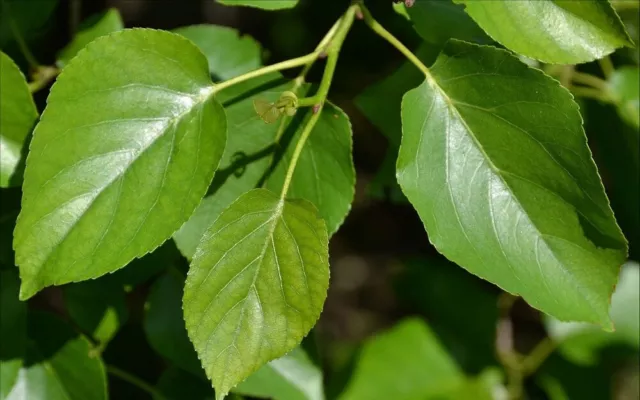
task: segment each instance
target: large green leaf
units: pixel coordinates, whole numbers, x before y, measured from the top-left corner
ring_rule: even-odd
[[[71,318],[83,332],[88,334],[103,346],[109,342],[128,318],[128,312],[124,289],[120,285],[102,279],[64,286],[64,297],[66,308]]]
[[[640,349],[640,266],[634,262],[629,262],[622,270],[620,280],[612,297],[611,306],[611,315],[616,331],[612,332],[605,332],[592,325],[581,323],[573,323],[561,322],[552,318],[547,318],[546,325],[550,336],[559,343],[559,349],[562,354],[573,362],[580,364],[596,364],[598,360],[598,352],[607,345],[614,343],[623,343],[635,349]]]
[[[299,0],[217,0],[219,3],[230,6],[246,6],[264,9],[267,10],[274,10],[292,8],[296,6]]]
[[[537,70],[528,67],[504,50],[451,40],[444,49],[424,83],[406,94],[402,106],[403,137],[397,165],[399,182],[405,194],[417,210],[435,247],[449,259],[509,292],[520,295],[533,306],[562,320],[578,320],[612,327],[608,314],[609,301],[619,270],[626,256],[626,242],[615,222],[585,139],[578,108],[569,93],[556,82]]]
[[[355,172],[352,159],[352,144],[351,125],[347,115],[337,107],[329,103],[323,108],[320,118],[302,150],[294,173],[287,197],[305,199],[310,201],[317,207],[320,214],[326,223],[329,236],[333,235],[343,222],[351,207],[355,192]],[[295,148],[305,123],[301,123],[297,128],[287,148],[267,181],[267,187],[276,192],[280,192]]]
[[[261,64],[261,48],[258,42],[248,36],[241,36],[237,30],[226,27],[213,25],[195,25],[179,28],[173,31],[189,39],[199,47],[208,60],[210,73],[223,81],[258,68]]]
[[[17,273],[13,270],[1,270],[0,275],[0,388],[0,399],[5,400],[18,379],[19,372],[23,364],[23,359],[26,347],[27,319],[27,310],[26,303],[19,301],[18,297],[19,289],[19,281]]]
[[[206,233],[193,259],[185,287],[183,306],[187,330],[207,374],[212,381],[220,400],[232,388],[269,361],[282,356],[299,344],[318,319],[325,299],[329,280],[328,257],[328,239],[325,225],[312,204],[303,200],[283,200],[268,190],[256,189],[243,195],[226,209]]]
[[[615,71],[608,80],[608,87],[610,95],[617,104],[619,114],[629,124],[637,129],[640,129],[640,68],[636,67],[626,66]]]
[[[90,342],[85,338],[76,334],[71,328],[58,318],[50,314],[36,312],[29,315],[29,339],[24,367],[20,370],[17,381],[6,399],[11,400],[73,400],[77,399],[88,400],[107,400],[107,381],[104,366],[99,356],[92,354]]]
[[[45,112],[34,133],[26,168],[22,206],[14,237],[14,246],[22,280],[21,298],[26,299],[45,286],[94,278],[121,268],[134,258],[143,256],[164,242],[188,219],[205,194],[224,149],[226,137],[226,122],[223,108],[214,98],[206,59],[192,43],[177,34],[145,29],[133,29],[117,32],[94,41],[69,63],[52,89]]]
[[[435,336],[424,322],[416,319],[410,319],[402,322],[389,331],[378,335],[367,342],[362,350],[352,377],[344,393],[340,396],[340,400],[385,400],[389,399],[400,400],[429,399],[439,395],[443,396],[464,384],[465,380],[463,373],[442,347]]]
[[[145,315],[143,325],[149,343],[155,351],[181,368],[199,377],[205,377],[193,346],[189,340],[185,326],[181,304],[183,293],[184,280],[176,270],[163,275],[152,285],[145,307]]]
[[[572,64],[591,61],[611,53],[617,48],[633,44],[624,27],[608,0],[575,1],[571,0],[527,0],[515,1],[493,0],[478,1],[472,0],[457,0],[465,5],[465,10],[492,38],[515,52],[547,63]]]
[[[20,164],[23,159],[23,150],[25,141],[33,128],[38,117],[38,113],[23,74],[11,59],[4,53],[0,51],[0,113],[1,117],[0,122],[0,187],[16,186],[20,184],[22,172]]]
[[[71,42],[58,53],[58,59],[57,63],[61,67],[65,65],[82,49],[89,43],[102,36],[124,29],[124,24],[118,10],[113,8],[101,14],[91,17],[80,26],[78,31]]]
[[[300,109],[297,116],[287,123],[278,150],[284,150],[284,155],[274,154],[276,135],[281,123],[265,124],[255,112],[253,100],[258,98],[273,101],[277,100],[283,91],[290,90],[292,86],[290,82],[283,81],[278,74],[257,80],[222,91],[219,96],[225,105],[229,124],[229,138],[221,163],[221,168],[209,190],[210,196],[206,197],[189,220],[174,237],[179,248],[186,257],[191,258],[204,232],[227,206],[240,195],[256,187],[269,172],[272,160],[279,161],[266,183],[275,193],[280,191],[288,161],[304,126],[303,121],[308,109]],[[355,175],[351,153],[351,128],[348,120],[339,108],[328,103],[301,154],[290,188],[289,197],[299,197],[313,202],[326,222],[330,235],[336,231],[348,213],[353,199]]]
[[[288,354],[265,365],[237,386],[233,391],[244,395],[263,398],[272,398],[278,400],[324,400],[322,373],[318,367],[313,364],[302,348],[296,348]]]
[[[417,0],[413,6],[407,9],[409,17],[419,35],[427,42],[440,45],[445,43],[449,39],[453,38],[470,41],[479,42],[487,42],[489,40],[483,31],[478,26],[464,11],[462,6],[454,3],[450,0]]]

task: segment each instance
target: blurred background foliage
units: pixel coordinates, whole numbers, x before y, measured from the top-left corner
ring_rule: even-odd
[[[392,48],[361,25],[356,24],[345,44],[329,98],[348,114],[353,126],[355,163],[357,170],[356,200],[344,225],[330,242],[331,285],[321,320],[302,346],[324,373],[324,392],[328,399],[412,399],[441,398],[462,399],[505,398],[504,377],[520,380],[528,399],[639,399],[638,263],[626,264],[612,307],[618,331],[612,335],[590,327],[557,323],[444,259],[431,247],[420,220],[399,191],[393,171],[400,133],[399,105],[402,94],[420,82],[420,74]],[[59,340],[79,341],[69,329],[89,335],[91,343],[76,343],[101,353],[105,363],[134,375],[155,387],[168,399],[212,399],[212,393],[184,329],[180,299],[187,263],[171,240],[153,253],[113,274],[94,281],[46,289],[28,303],[29,309],[51,312],[70,323],[60,328]],[[302,0],[294,10],[275,12],[221,6],[210,0],[2,0],[9,3],[27,43],[41,65],[55,65],[59,53],[85,19],[111,8],[119,10],[126,27],[149,27],[169,30],[193,24],[215,24],[233,27],[261,43],[264,63],[272,63],[308,53],[347,6],[348,0]],[[579,98],[588,138],[616,216],[630,243],[630,260],[638,260],[640,248],[638,125],[638,47],[621,49],[609,58],[616,69],[630,68],[621,84],[610,80],[613,90],[629,102],[619,107],[596,99]],[[410,12],[430,14],[434,25],[415,29],[389,0],[367,1],[377,18],[430,65],[446,39],[457,37],[482,43],[490,40],[451,1],[420,0]],[[19,209],[20,188],[2,189],[0,200],[0,265],[12,266],[11,233]],[[3,6],[0,45],[29,75],[28,63],[11,34]],[[109,376],[110,399],[147,399],[148,394],[113,374]],[[614,1],[635,42],[640,43],[638,1]],[[594,63],[545,69],[559,79],[575,69],[605,78],[601,65]],[[30,332],[59,332],[43,322],[52,316],[30,318]],[[44,108],[48,90],[34,94],[40,112]],[[2,272],[3,297],[8,291],[11,272]],[[323,69],[316,65],[308,80],[318,81]],[[518,370],[529,361],[535,372]],[[246,386],[241,392],[254,395],[254,389]],[[409,391],[413,397],[400,397],[401,390]],[[534,352],[525,362],[519,357]]]

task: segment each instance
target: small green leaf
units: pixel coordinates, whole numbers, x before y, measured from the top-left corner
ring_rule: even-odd
[[[196,47],[183,37],[167,32],[144,29],[129,29],[99,38],[90,44],[66,66],[49,95],[47,107],[35,131],[26,167],[22,206],[14,236],[14,246],[22,280],[21,299],[28,299],[43,287],[95,278],[118,269],[158,247],[185,222],[204,196],[223,152],[226,139],[226,122],[223,107],[215,100],[205,57]]]
[[[282,356],[296,347],[317,321],[326,297],[329,279],[328,256],[328,239],[325,225],[312,204],[303,200],[283,200],[266,189],[255,189],[241,196],[225,210],[205,234],[191,264],[186,284],[183,305],[187,330],[208,376],[212,381],[219,400],[231,389],[267,362]]]
[[[323,109],[320,118],[302,150],[289,188],[288,197],[305,199],[313,203],[326,223],[329,236],[333,235],[343,222],[350,210],[355,192],[355,172],[352,159],[352,128],[348,117],[341,109],[328,102]],[[275,192],[279,192],[282,187],[296,144],[302,132],[303,122],[295,132],[280,161],[267,180],[267,187]]]
[[[199,377],[205,377],[193,346],[189,340],[185,326],[181,304],[183,293],[184,279],[177,275],[178,270],[171,273],[166,273],[157,279],[151,288],[145,307],[145,313],[143,325],[149,343],[155,351],[181,368]]]
[[[19,372],[23,365],[23,360],[26,348],[27,320],[27,307],[26,303],[19,301],[18,296],[20,284],[17,273],[13,270],[1,270],[0,275],[0,393],[0,399],[5,400],[12,389],[14,385],[18,380]]]
[[[465,377],[460,369],[441,346],[438,340],[425,323],[417,319],[409,319],[398,324],[389,331],[378,335],[366,342],[361,352],[351,379],[345,391],[338,399],[343,400],[401,400],[430,399],[448,394],[465,383]]]
[[[608,0],[577,1],[567,0],[480,1],[468,0],[457,0],[466,6],[465,10],[493,39],[519,54],[548,63],[561,64],[573,64],[591,61],[612,53],[617,48],[633,44],[621,21]]]
[[[640,266],[634,262],[630,262],[623,267],[620,280],[612,297],[611,306],[611,315],[615,328],[615,332],[604,332],[596,326],[580,323],[571,323],[561,322],[552,318],[547,318],[546,325],[550,336],[559,343],[559,350],[562,354],[573,362],[585,365],[597,363],[599,350],[612,343],[624,343],[635,349],[640,349]]]
[[[26,141],[34,126],[38,117],[38,113],[24,76],[20,70],[11,59],[4,53],[0,51],[0,113],[1,117],[0,122],[0,187],[19,186],[22,177],[21,164],[24,160],[23,154]]]
[[[615,71],[608,80],[608,87],[610,95],[616,103],[618,108],[618,112],[622,119],[637,129],[640,128],[640,69],[637,67],[625,66]]]
[[[226,80],[256,69],[261,66],[261,47],[259,43],[249,36],[241,36],[237,30],[222,26],[210,25],[194,25],[175,29],[173,32],[181,35],[192,41],[203,53],[207,57],[210,73],[220,80]]]
[[[91,17],[80,26],[78,31],[72,41],[58,53],[58,66],[62,67],[68,63],[82,49],[89,43],[102,36],[124,29],[124,24],[118,10],[113,8],[104,13]]]
[[[450,0],[417,0],[413,6],[407,9],[410,20],[414,23],[414,27],[417,32],[426,42],[438,45],[444,44],[450,38],[483,43],[491,41],[480,28],[464,11],[462,6],[454,3]]]
[[[520,295],[531,305],[562,320],[575,320],[597,323],[610,328],[609,299],[616,282],[619,268],[626,258],[626,242],[616,223],[586,143],[578,108],[568,91],[539,71],[528,67],[506,51],[452,40],[447,44],[424,83],[405,95],[402,108],[403,138],[397,165],[399,182],[407,197],[417,210],[435,247],[449,259],[509,292]]]
[[[126,303],[125,293],[122,287],[102,279],[69,285],[64,287],[64,298],[66,307],[70,317],[82,331],[88,334],[103,346],[109,342],[128,318],[128,311]]]
[[[214,400],[214,392],[209,383],[205,380],[199,379],[192,374],[185,371],[177,367],[173,366],[165,370],[162,374],[157,384],[157,388],[163,394],[164,398],[154,398],[154,400]]]
[[[299,346],[286,355],[270,362],[259,369],[236,387],[233,392],[248,396],[263,398],[271,398],[279,400],[324,400],[322,371],[313,364],[304,351]]]
[[[259,8],[267,10],[273,10],[293,8],[298,4],[298,0],[216,0],[220,3],[229,6],[245,6]]]
[[[61,320],[51,314],[36,312],[29,315],[28,325],[29,339],[24,367],[19,371],[18,380],[6,399],[11,400],[29,399],[34,400],[68,400],[72,399],[93,400],[107,400],[107,380],[104,366],[100,357],[92,352],[91,344],[85,337],[80,336]]]

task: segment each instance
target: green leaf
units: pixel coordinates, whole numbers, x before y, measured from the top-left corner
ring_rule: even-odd
[[[417,0],[413,6],[407,9],[410,19],[414,24],[414,28],[423,39],[431,44],[442,45],[450,38],[476,42],[489,42],[490,40],[478,26],[464,11],[462,6],[454,3],[450,0]]]
[[[0,187],[20,186],[22,175],[23,152],[27,138],[31,132],[39,116],[24,76],[20,70],[11,59],[4,53],[0,51],[0,114],[2,118],[0,122]]]
[[[218,399],[222,399],[227,392],[267,362],[282,356],[299,344],[318,319],[325,299],[329,280],[328,257],[328,239],[325,225],[312,204],[304,200],[283,200],[266,189],[255,189],[243,195],[227,208],[205,234],[191,264],[186,284],[183,305],[187,330],[208,376],[216,389]]]
[[[88,334],[103,346],[109,342],[128,318],[128,311],[123,287],[102,279],[64,286],[64,298],[66,307],[70,317],[82,331]]]
[[[60,68],[66,65],[82,49],[89,43],[102,36],[124,29],[124,24],[118,9],[112,8],[101,14],[95,15],[82,23],[78,31],[71,42],[58,53],[58,59],[57,63]]]
[[[210,73],[221,80],[226,80],[256,69],[261,66],[261,47],[259,43],[249,36],[241,36],[237,30],[226,27],[213,25],[195,25],[176,29],[172,32],[182,35],[192,41],[207,57]]]
[[[253,102],[254,98],[263,98],[268,101],[276,101],[284,91],[291,90],[292,83],[283,81],[280,75],[272,75],[224,90],[219,96],[224,103],[229,125],[229,138],[220,166],[220,170],[209,190],[210,196],[206,197],[193,215],[174,237],[178,247],[187,258],[191,258],[204,232],[226,207],[240,195],[256,187],[270,171],[272,159],[279,160],[266,185],[276,192],[280,192],[288,160],[303,127],[304,113],[311,111],[301,109],[293,119],[288,119],[279,147],[275,145],[276,135],[281,123],[265,124],[255,112]],[[290,188],[289,197],[299,197],[313,202],[326,222],[330,233],[334,233],[346,217],[353,199],[355,176],[351,152],[351,128],[348,120],[340,109],[328,103],[301,154]],[[275,149],[284,150],[283,158],[281,152],[274,154]],[[319,187],[325,191],[317,191]]]
[[[429,234],[430,240],[441,253],[464,268],[514,294],[520,295],[531,305],[562,320],[578,320],[612,327],[608,315],[609,299],[616,282],[619,269],[626,256],[626,242],[615,221],[585,139],[578,108],[570,94],[555,81],[537,70],[530,68],[505,51],[451,40],[442,52],[424,83],[404,96],[402,109],[403,137],[397,165],[399,182],[406,196],[417,210]]]
[[[429,399],[438,396],[445,396],[465,383],[465,378],[462,372],[441,346],[438,340],[425,323],[417,319],[408,319],[398,324],[389,331],[378,335],[365,343],[358,360],[352,377],[344,393],[340,396],[339,400],[385,400],[389,399],[400,400]]]
[[[626,66],[615,71],[608,80],[609,95],[613,98],[617,105],[619,116],[636,129],[640,128],[640,68],[636,67]]]
[[[38,5],[34,7],[33,3],[29,1],[19,0],[2,0],[2,11],[0,14],[0,47],[4,49],[8,43],[15,40],[15,34],[12,23],[25,40],[30,41],[39,37],[44,33],[47,23],[58,4],[58,0],[39,0]]]
[[[27,310],[26,303],[19,301],[18,296],[20,284],[17,273],[13,270],[1,270],[0,275],[0,388],[0,399],[5,400],[18,379],[19,372],[23,365],[23,359],[26,347],[27,318]]]
[[[263,366],[235,388],[233,392],[248,396],[263,398],[271,398],[279,400],[324,400],[322,371],[314,365],[303,350],[299,346],[286,355]]]
[[[351,207],[355,192],[355,171],[352,159],[352,131],[348,116],[341,109],[328,102],[323,109],[320,118],[302,150],[289,188],[288,197],[309,200],[317,207],[320,214],[326,223],[329,236],[333,235],[343,222]],[[296,144],[301,134],[304,123],[301,123],[297,128],[282,157],[267,180],[267,187],[275,192],[279,192],[283,185]]]
[[[621,22],[608,0],[577,1],[567,0],[483,1],[458,0],[466,6],[465,10],[492,38],[506,47],[525,56],[548,63],[563,64],[573,64],[591,61],[612,53],[616,48],[634,45]]]
[[[143,325],[149,343],[155,351],[181,368],[199,377],[205,377],[193,346],[189,340],[185,326],[181,304],[183,293],[184,279],[178,275],[178,270],[165,274],[158,278],[151,288],[145,307],[145,315]]]
[[[216,0],[221,4],[229,6],[245,6],[259,8],[267,10],[273,10],[293,8],[298,4],[298,0]]]
[[[107,382],[105,370],[102,362],[98,355],[92,354],[91,344],[85,337],[77,335],[69,326],[59,319],[51,314],[37,312],[29,315],[29,339],[26,358],[23,367],[20,371],[16,383],[6,399],[11,400],[29,399],[34,400],[67,400],[72,399],[95,400],[107,400]]]
[[[274,149],[274,144],[277,127],[265,124],[254,111],[252,102],[253,98],[260,96],[275,101],[289,86],[283,83],[280,75],[257,79],[234,86],[221,92],[219,97],[225,104],[229,133],[226,147],[220,164],[220,168],[209,190],[209,196],[205,197],[191,217],[174,236],[177,247],[185,257],[191,259],[203,235],[224,209],[241,195],[256,187],[269,167]],[[260,93],[247,97],[244,93],[252,93],[260,89]]]
[[[214,392],[209,383],[177,367],[173,366],[163,372],[157,384],[157,387],[166,399],[155,398],[155,400],[214,400]]]
[[[567,358],[575,363],[584,365],[597,364],[599,350],[613,343],[623,343],[635,349],[640,349],[640,266],[634,262],[629,262],[622,270],[620,280],[612,297],[611,306],[611,315],[615,328],[615,332],[606,332],[591,324],[561,322],[552,318],[547,318],[546,325],[550,336],[559,343],[559,351]]]
[[[43,287],[95,278],[123,267],[134,258],[143,256],[164,242],[188,219],[205,194],[224,149],[226,138],[226,122],[223,107],[215,100],[205,58],[195,46],[181,36],[167,32],[144,29],[129,29],[100,38],[90,44],[66,66],[49,95],[47,107],[35,131],[26,167],[22,207],[14,235],[14,246],[22,280],[21,299],[27,299]]]

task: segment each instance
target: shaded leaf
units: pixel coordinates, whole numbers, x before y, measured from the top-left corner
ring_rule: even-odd
[[[612,53],[615,49],[633,44],[621,21],[608,0],[583,1],[563,0],[485,1],[457,0],[465,5],[465,10],[493,39],[519,54],[548,63],[563,64],[572,64],[592,61]]]
[[[226,139],[226,124],[224,111],[214,97],[206,60],[197,48],[181,36],[166,32],[131,28],[93,41],[66,67],[49,95],[47,108],[34,133],[26,168],[22,207],[14,236],[14,246],[22,280],[21,297],[26,300],[43,287],[94,278],[121,268],[134,258],[140,257],[162,244],[187,220],[206,192],[223,151]]]
[[[207,57],[210,73],[221,80],[226,80],[261,67],[261,45],[249,36],[241,36],[237,30],[226,27],[213,25],[194,25],[176,29],[172,32],[182,35],[192,41],[203,53]]]
[[[186,284],[183,305],[187,330],[208,376],[212,381],[220,400],[228,391],[266,363],[285,354],[299,344],[316,322],[322,309],[328,286],[328,240],[325,225],[310,202],[302,200],[283,200],[266,189],[255,189],[241,196],[225,210],[205,234],[191,264]]]
[[[640,129],[640,68],[627,66],[616,70],[608,80],[608,88],[611,96],[617,104],[620,116],[628,123],[637,129]]]
[[[125,293],[122,287],[102,279],[69,285],[64,287],[64,297],[66,308],[70,317],[82,331],[88,334],[103,346],[109,342],[128,318],[128,311],[126,303]]]
[[[28,325],[29,339],[26,358],[23,367],[19,372],[17,381],[6,399],[11,400],[67,400],[72,399],[95,400],[107,400],[107,381],[104,366],[99,356],[92,353],[90,342],[85,338],[77,334],[65,323],[51,314],[37,312],[29,315]]]
[[[286,355],[270,362],[259,369],[236,387],[233,392],[244,395],[262,398],[272,398],[276,400],[324,400],[322,371],[314,365],[304,351],[299,346]]]
[[[158,278],[151,288],[145,307],[144,328],[149,343],[155,351],[179,367],[199,377],[205,377],[193,346],[189,340],[185,326],[181,304],[183,293],[184,279],[177,275],[178,271],[172,271],[164,274]]]
[[[19,281],[17,272],[14,270],[1,270],[0,275],[0,388],[0,399],[6,399],[15,384],[18,380],[19,372],[23,365],[23,360],[26,348],[27,318],[27,310],[26,303],[19,301],[18,297],[19,289]]]
[[[39,37],[44,33],[47,23],[58,4],[58,0],[39,0],[37,7],[34,7],[32,2],[21,0],[2,0],[2,13],[0,13],[0,47],[4,49],[7,44],[15,40],[15,35],[11,25],[15,22],[15,27],[26,40],[30,41]]]
[[[424,83],[404,96],[402,109],[403,135],[397,166],[399,184],[419,214],[435,247],[449,259],[509,292],[520,295],[531,305],[562,320],[577,320],[596,323],[611,328],[608,309],[619,268],[626,256],[626,242],[615,222],[585,139],[578,108],[568,92],[538,70],[531,69],[503,50],[451,40],[442,52]]]
[[[485,43],[490,40],[483,31],[465,12],[463,7],[449,0],[417,0],[412,7],[407,8],[408,15],[419,35],[426,41],[433,44],[442,45],[448,40],[452,38],[469,41]]]
[[[15,63],[4,53],[0,51],[0,113],[1,117],[0,122],[0,187],[20,186],[22,178],[22,168],[20,164],[24,162],[23,155],[25,143],[35,124],[38,117],[38,113],[24,76]]]
[[[112,8],[103,13],[91,17],[80,26],[72,41],[59,52],[57,57],[58,59],[57,63],[61,68],[68,63],[81,50],[89,43],[102,36],[124,29],[124,24],[118,9]]]

